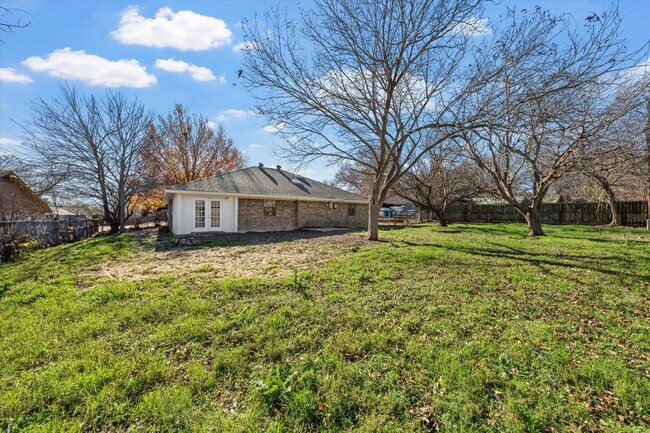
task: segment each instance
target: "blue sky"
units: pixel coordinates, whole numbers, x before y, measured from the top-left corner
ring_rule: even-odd
[[[136,96],[157,114],[165,114],[171,111],[175,103],[181,103],[213,122],[222,124],[239,149],[247,154],[251,165],[261,162],[266,165],[287,164],[272,153],[278,139],[262,117],[254,116],[252,99],[238,82],[236,71],[241,68],[242,53],[237,50],[243,41],[239,23],[278,4],[295,12],[299,3],[295,1],[255,1],[221,0],[217,1],[115,0],[0,0],[1,7],[22,9],[25,13],[14,15],[31,23],[27,28],[0,34],[4,43],[0,44],[0,152],[20,152],[20,129],[14,122],[24,122],[29,116],[29,102],[41,97],[47,100],[57,93],[57,85],[64,76],[81,91],[101,93],[109,87]],[[495,21],[508,4],[531,8],[538,4],[557,13],[571,13],[579,24],[590,13],[602,11],[610,5],[610,1],[590,0],[539,1],[508,1],[489,8],[487,18]],[[650,39],[650,0],[620,0],[620,9],[624,18],[625,33],[632,47],[639,47]],[[320,180],[332,179],[336,170],[322,162],[316,162],[301,171],[304,175]],[[308,6],[310,2],[300,2],[300,6]]]

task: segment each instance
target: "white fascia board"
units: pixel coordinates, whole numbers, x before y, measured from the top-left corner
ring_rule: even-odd
[[[175,193],[175,191],[166,189],[163,189],[163,201],[167,203],[168,202],[172,199]]]
[[[299,201],[326,202],[352,203],[357,204],[368,204],[368,200],[351,200],[331,198],[333,199],[307,197],[289,196],[262,195],[254,194],[245,194],[221,192],[200,191],[186,190],[181,190],[165,189],[163,195],[164,199],[169,194],[200,194],[224,196],[230,196],[240,198],[263,199],[281,200],[290,201],[296,200]]]

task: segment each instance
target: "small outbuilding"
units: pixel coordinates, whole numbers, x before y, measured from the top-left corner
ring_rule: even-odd
[[[168,204],[169,227],[176,236],[207,232],[284,231],[316,227],[362,228],[367,227],[368,211],[367,199],[345,190],[285,171],[280,167],[268,168],[261,165],[224,174],[177,185],[164,189],[163,198]]]
[[[55,214],[61,217],[80,217],[88,219],[93,218],[94,215],[92,210],[86,205],[82,204],[75,205],[65,205],[52,208]]]

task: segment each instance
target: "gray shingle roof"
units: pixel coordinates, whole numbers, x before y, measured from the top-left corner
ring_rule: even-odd
[[[164,190],[169,192],[180,191],[213,192],[226,194],[297,198],[330,200],[339,201],[366,201],[367,199],[356,194],[282,170],[264,167],[250,167],[221,175],[172,186]]]

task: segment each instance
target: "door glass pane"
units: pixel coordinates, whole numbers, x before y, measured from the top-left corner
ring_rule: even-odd
[[[211,227],[220,227],[220,201],[211,201]]]
[[[195,227],[198,228],[204,228],[205,226],[205,200],[195,200]]]

